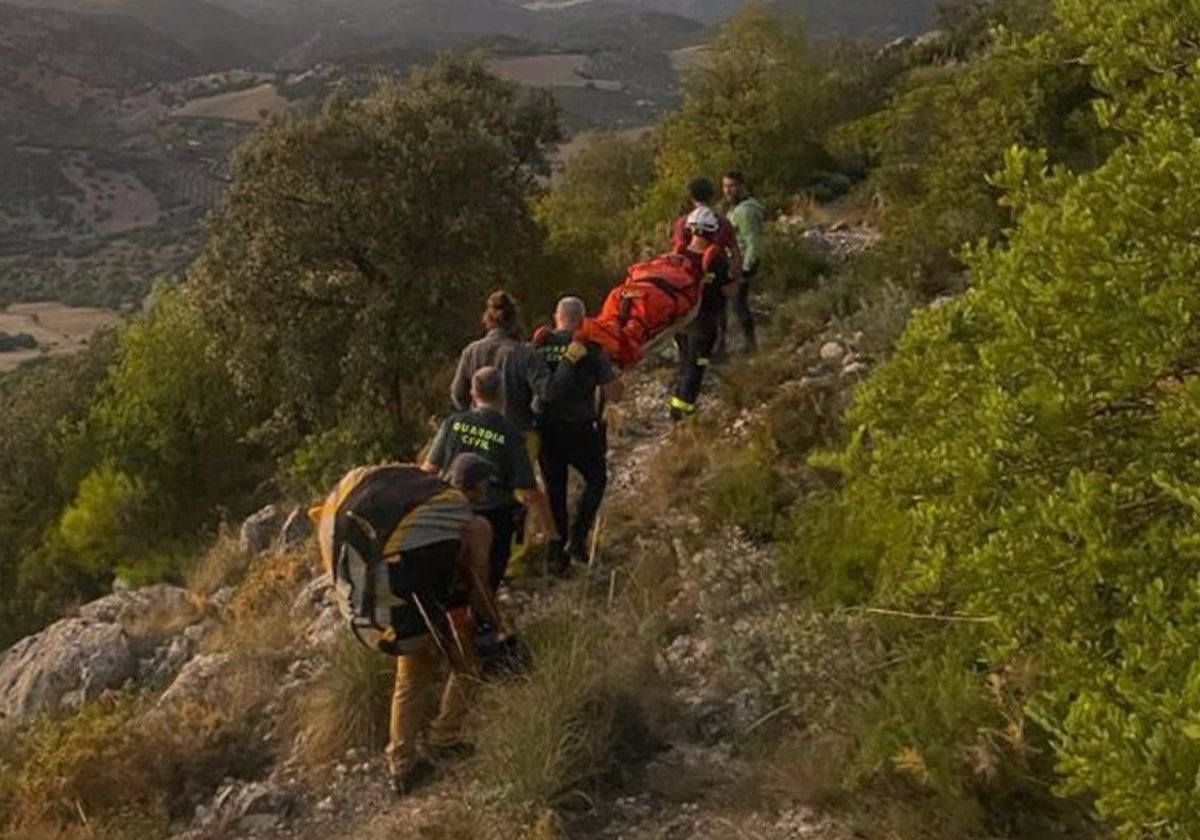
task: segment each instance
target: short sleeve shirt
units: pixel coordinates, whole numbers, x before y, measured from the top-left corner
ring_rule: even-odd
[[[515,504],[514,490],[533,489],[537,486],[531,462],[525,448],[522,431],[501,413],[487,407],[453,414],[444,421],[433,444],[428,458],[445,476],[451,463],[458,454],[469,452],[477,454],[491,462],[496,467],[498,476],[484,501],[477,506],[477,510],[489,510]]]
[[[556,383],[562,382],[555,398],[542,406],[542,421],[552,423],[593,423],[597,418],[596,389],[614,380],[615,372],[611,359],[600,347],[592,343],[587,343],[587,355],[574,363],[565,360],[566,350],[574,338],[570,331],[555,330],[535,347],[545,359],[552,370]]]

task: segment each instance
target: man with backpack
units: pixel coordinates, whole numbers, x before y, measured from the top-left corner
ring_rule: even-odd
[[[496,478],[486,495],[474,504],[474,509],[490,523],[493,535],[490,557],[490,584],[493,592],[498,588],[507,571],[512,549],[512,539],[519,522],[524,522],[525,510],[518,500],[518,493],[526,504],[534,509],[550,538],[547,548],[547,564],[558,565],[564,550],[545,496],[539,489],[520,428],[504,415],[505,396],[503,376],[497,367],[485,366],[478,369],[471,378],[472,409],[453,414],[443,422],[422,468],[431,473],[444,474],[455,457],[466,452],[474,453],[489,461],[496,468]]]
[[[550,507],[559,534],[569,534],[566,555],[557,559],[551,572],[565,575],[572,560],[582,563],[588,562],[587,541],[602,501],[607,482],[607,443],[602,419],[603,403],[620,400],[623,388],[611,359],[597,344],[575,339],[586,317],[585,304],[577,297],[563,297],[556,306],[554,330],[542,329],[535,334],[533,345],[546,360],[556,379],[565,380],[562,392],[542,406],[539,422],[541,442],[540,463]],[[568,472],[571,467],[579,472],[585,483],[573,521],[568,523]]]
[[[551,376],[544,359],[526,344],[519,331],[519,313],[516,301],[508,292],[499,289],[487,297],[481,321],[487,332],[484,337],[471,343],[462,351],[451,387],[451,401],[456,411],[463,412],[472,409],[471,386],[473,375],[482,367],[493,367],[499,370],[503,383],[503,414],[518,430],[530,463],[537,463],[539,442],[536,426],[536,406],[550,396]],[[522,572],[529,545],[525,520],[521,517],[511,530],[510,570],[514,575]],[[519,508],[518,516],[525,511]]]
[[[360,643],[397,658],[387,751],[392,788],[403,796],[430,779],[435,771],[433,761],[450,759],[470,751],[460,735],[472,688],[480,677],[472,636],[474,619],[488,621],[509,641],[486,581],[492,532],[487,520],[474,514],[470,501],[483,498],[496,471],[492,465],[478,456],[463,454],[450,465],[448,483],[412,465],[393,464],[355,469],[345,475],[323,503],[311,509],[325,570],[332,576],[335,600]],[[440,711],[433,721],[428,696],[441,689]]]
[[[679,365],[673,394],[670,400],[670,417],[677,422],[694,413],[704,376],[710,363],[726,301],[737,289],[730,271],[729,258],[715,240],[721,224],[714,211],[707,207],[699,207],[687,217],[686,224],[690,235],[683,252],[695,265],[703,283],[699,307],[694,319],[687,328],[676,335]]]
[[[740,323],[743,332],[745,349],[751,353],[757,348],[754,321],[748,304],[751,281],[758,275],[763,250],[764,206],[747,191],[744,174],[736,169],[726,173],[722,179],[722,191],[729,208],[729,220],[735,231],[741,259],[741,273],[736,293],[732,301],[732,308]],[[720,343],[723,345],[727,331],[727,319],[723,319]]]

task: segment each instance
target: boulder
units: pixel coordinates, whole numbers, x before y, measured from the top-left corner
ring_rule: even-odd
[[[306,645],[312,648],[331,648],[336,644],[345,626],[345,622],[333,598],[332,580],[328,574],[321,574],[308,583],[297,596],[291,609],[291,615],[296,624],[304,626],[303,637]]]
[[[228,668],[232,660],[228,654],[203,654],[192,659],[185,664],[169,687],[158,700],[159,708],[180,702],[191,701],[200,702],[214,699],[216,689],[221,688]]]
[[[266,831],[277,825],[283,819],[297,812],[300,801],[298,793],[292,786],[268,781],[243,782],[231,780],[220,789],[210,804],[197,809],[193,825],[197,829],[215,829],[223,827],[251,833]]]
[[[183,632],[185,628],[201,620],[205,612],[204,605],[194,594],[183,588],[167,584],[157,584],[133,590],[123,589],[85,605],[79,609],[79,617],[85,621],[119,625],[136,645],[154,644]]]
[[[82,618],[70,618],[55,623],[41,632],[20,641],[0,656],[0,721],[13,722],[38,713],[76,710],[84,701],[94,698],[106,689],[115,688],[137,675],[138,661],[128,636],[119,624],[98,622]]]
[[[285,514],[275,505],[267,505],[247,518],[242,524],[239,536],[239,546],[242,551],[249,554],[257,554],[270,548],[284,523]]]
[[[167,643],[156,649],[148,656],[139,661],[137,675],[138,683],[143,686],[158,688],[168,685],[193,657],[195,650],[194,642],[188,635],[182,634],[171,638]]]
[[[285,553],[294,550],[314,533],[314,528],[305,508],[301,507],[296,507],[288,514],[281,528],[277,542],[278,550]]]
[[[845,350],[842,345],[834,341],[829,341],[822,345],[819,352],[821,360],[828,363],[839,362],[845,353]]]

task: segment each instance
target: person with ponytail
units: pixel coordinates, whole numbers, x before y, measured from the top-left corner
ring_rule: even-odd
[[[552,398],[552,372],[543,356],[525,342],[519,328],[519,312],[516,300],[505,290],[496,290],[487,297],[481,319],[482,325],[486,331],[483,337],[471,343],[462,351],[451,387],[451,400],[456,411],[463,412],[472,409],[471,383],[475,373],[486,366],[499,370],[503,385],[503,414],[522,434],[530,462],[537,464],[540,445],[536,424],[536,407]],[[510,574],[515,577],[525,571],[529,545],[525,524],[525,507],[519,506],[508,567]],[[552,562],[557,562],[565,552],[560,540],[551,540],[546,553]]]

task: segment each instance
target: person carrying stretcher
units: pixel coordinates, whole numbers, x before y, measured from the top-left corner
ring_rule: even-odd
[[[699,304],[694,316],[685,329],[677,332],[675,338],[678,351],[678,370],[674,390],[669,402],[672,421],[678,421],[694,413],[704,376],[710,363],[727,299],[733,296],[737,288],[725,251],[714,244],[713,239],[720,227],[720,220],[714,211],[706,207],[698,207],[687,217],[686,226],[691,235],[683,250],[683,256],[692,262],[701,280]]]
[[[598,315],[584,320],[575,337],[582,344],[593,343],[599,346],[620,369],[627,369],[639,362],[649,348],[682,330],[696,315],[700,308],[705,275],[721,266],[723,278],[729,276],[728,261],[722,249],[712,241],[710,229],[720,225],[715,212],[705,206],[692,211],[688,219],[703,220],[703,226],[710,236],[691,237],[688,242],[676,244],[676,250],[630,266],[624,281],[610,291]]]

